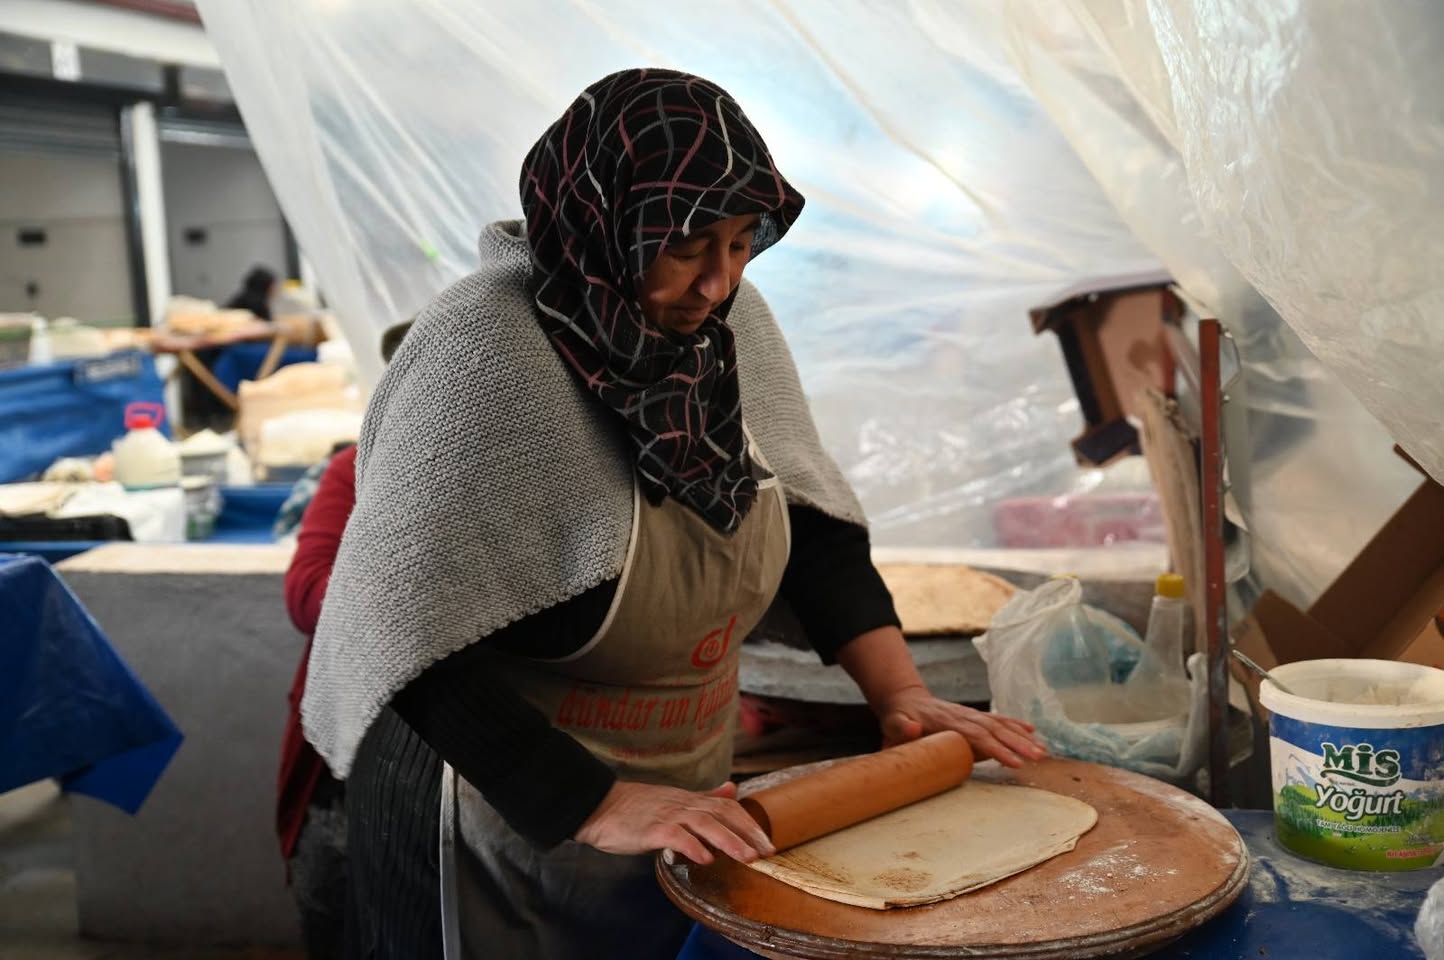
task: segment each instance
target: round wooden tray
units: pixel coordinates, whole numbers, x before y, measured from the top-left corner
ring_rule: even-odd
[[[1209,805],[1178,788],[1126,771],[1077,761],[1053,759],[1014,772],[989,763],[975,769],[974,779],[1042,788],[1086,801],[1098,811],[1098,824],[1080,839],[1075,850],[989,887],[936,904],[883,911],[851,906],[815,897],[721,856],[707,867],[657,860],[657,874],[664,892],[685,913],[743,947],[775,960],[830,960],[834,958],[1022,958],[1048,960],[1142,956],[1219,914],[1235,900],[1247,882],[1247,850],[1235,829]],[[743,795],[836,762],[826,761],[780,771],[744,784]]]

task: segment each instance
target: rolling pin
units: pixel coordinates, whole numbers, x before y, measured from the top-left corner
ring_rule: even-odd
[[[969,777],[974,763],[972,751],[962,734],[947,730],[868,755],[841,761],[821,770],[743,797],[739,802],[767,833],[777,850],[784,850],[957,787]]]

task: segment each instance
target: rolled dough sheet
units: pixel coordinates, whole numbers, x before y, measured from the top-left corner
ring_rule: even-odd
[[[949,634],[971,635],[987,631],[993,617],[1013,596],[1015,587],[995,576],[960,565],[895,563],[877,566],[892,596],[904,632],[914,636]]]
[[[790,849],[749,866],[797,888],[826,899],[878,910],[937,902],[995,883],[1070,850],[1097,821],[1095,808],[1079,800],[1039,789],[969,781],[954,789]]]

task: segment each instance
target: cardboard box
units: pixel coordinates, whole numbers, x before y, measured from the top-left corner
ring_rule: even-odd
[[[1435,620],[1428,624],[1415,640],[1401,655],[1395,658],[1400,661],[1419,664],[1444,669],[1444,632],[1441,628],[1439,621]]]
[[[1122,455],[1142,453],[1137,431],[1129,419],[1140,415],[1135,399],[1146,387],[1171,396],[1174,389],[1174,361],[1163,336],[1166,324],[1176,323],[1182,308],[1170,290],[1171,279],[1167,274],[1140,274],[1089,281],[1069,288],[1029,313],[1035,334],[1051,331],[1057,335],[1086,426],[1072,444],[1079,463],[1100,466]]]
[[[1444,607],[1444,487],[1427,478],[1305,613],[1272,591],[1264,592],[1246,619],[1234,631],[1235,646],[1267,669],[1297,660],[1353,657],[1395,660],[1444,667],[1444,641],[1438,619]],[[1233,669],[1257,703],[1258,678],[1235,662]]]

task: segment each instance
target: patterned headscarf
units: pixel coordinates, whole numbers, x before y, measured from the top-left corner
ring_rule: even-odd
[[[693,334],[658,329],[645,320],[638,297],[644,275],[661,250],[709,224],[735,216],[760,215],[751,250],[754,256],[780,239],[801,212],[804,200],[778,172],[765,143],[734,100],[714,83],[672,70],[640,69],[615,73],[590,86],[542,136],[523,162],[520,187],[533,266],[532,287],[544,332],[586,387],[623,418],[637,450],[637,471],[642,488],[655,503],[668,493],[725,533],[736,529],[755,499],[757,487],[747,456],[732,332],[725,323],[733,298],[716,308]]]

